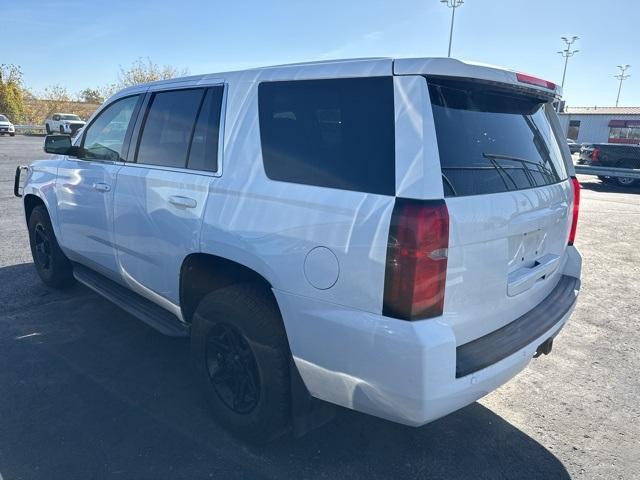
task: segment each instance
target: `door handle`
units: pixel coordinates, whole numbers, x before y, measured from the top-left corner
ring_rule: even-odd
[[[188,197],[175,195],[169,196],[169,203],[175,206],[183,208],[194,208],[197,206],[197,202],[195,199]]]
[[[97,183],[94,183],[93,186],[94,189],[101,192],[107,192],[111,190],[111,186],[105,183],[101,182]]]

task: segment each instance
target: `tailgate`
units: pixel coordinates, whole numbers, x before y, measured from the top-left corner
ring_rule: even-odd
[[[558,283],[562,275],[571,221],[572,188],[559,144],[550,124],[550,115],[556,115],[546,100],[508,85],[440,77],[428,77],[429,88],[438,143],[444,190],[450,218],[450,233],[444,319],[454,330],[458,344],[464,344],[500,328],[531,310],[544,300]]]

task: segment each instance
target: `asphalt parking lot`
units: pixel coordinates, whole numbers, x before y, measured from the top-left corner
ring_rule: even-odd
[[[640,479],[640,292],[640,189],[631,190],[605,185],[589,177],[583,177],[582,205],[577,244],[584,256],[583,287],[577,310],[555,343],[552,354],[536,360],[514,380],[471,406],[417,430],[342,409],[334,421],[301,439],[285,439],[261,449],[250,448],[232,439],[215,425],[190,373],[188,341],[164,337],[80,285],[62,293],[43,287],[31,263],[21,204],[12,194],[14,167],[43,157],[41,137],[0,137],[0,479],[189,479],[212,478],[325,479],[429,478],[460,479],[575,478]]]

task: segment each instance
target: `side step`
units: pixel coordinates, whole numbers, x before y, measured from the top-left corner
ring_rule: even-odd
[[[168,336],[180,337],[189,336],[189,326],[180,321],[176,316],[147,299],[90,269],[78,264],[73,265],[73,275],[78,281],[161,333]]]

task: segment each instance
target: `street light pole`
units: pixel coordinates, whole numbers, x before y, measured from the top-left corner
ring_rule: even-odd
[[[625,75],[626,70],[631,66],[627,64],[625,65],[619,65],[616,67],[620,69],[620,74],[614,76],[620,80],[618,92],[615,106],[618,107],[620,96],[623,81],[630,77],[630,75],[629,74]]]
[[[454,25],[455,15],[456,8],[460,7],[464,2],[464,0],[439,0],[448,7],[452,9],[450,32],[448,50],[448,57],[451,57],[452,38]]]
[[[566,37],[560,37],[566,45],[566,49],[556,52],[565,58],[561,87],[564,88],[564,86],[566,75],[568,60],[568,58],[574,55],[580,51],[578,50],[571,50],[571,45],[580,38],[577,36],[573,36],[569,39]]]

